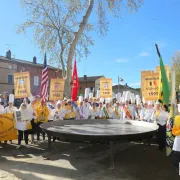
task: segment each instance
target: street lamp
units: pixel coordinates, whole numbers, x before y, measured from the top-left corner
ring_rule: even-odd
[[[118,94],[119,92],[119,84],[120,80],[122,83],[124,80],[118,76]]]

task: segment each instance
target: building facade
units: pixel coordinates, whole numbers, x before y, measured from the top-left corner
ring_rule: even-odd
[[[18,59],[15,59],[11,57],[11,51],[9,50],[6,54],[6,56],[0,56],[0,93],[5,93],[3,92],[11,93],[13,92],[14,84],[14,73],[19,72],[24,72],[29,71],[30,73],[31,94],[35,95],[39,94],[40,90],[41,80],[41,76],[43,64],[37,63],[37,58],[35,57],[33,57],[32,62]],[[62,76],[62,74],[61,70],[59,70],[51,66],[48,66],[48,72],[49,82],[51,78],[61,78]]]
[[[83,97],[85,93],[85,89],[88,88],[89,88],[90,92],[93,92],[95,97],[97,91],[100,87],[100,78],[105,77],[103,76],[91,76],[89,77],[85,75],[84,77],[79,77],[79,95],[83,95]]]

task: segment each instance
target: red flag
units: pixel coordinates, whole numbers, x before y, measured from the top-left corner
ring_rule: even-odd
[[[78,77],[76,64],[76,60],[75,59],[73,72],[72,79],[72,85],[73,83],[72,92],[72,100],[75,101],[77,100],[78,90],[79,82],[78,81]]]

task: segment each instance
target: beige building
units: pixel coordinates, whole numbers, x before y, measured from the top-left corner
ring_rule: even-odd
[[[14,88],[14,76],[13,76],[16,71],[17,73],[17,65],[11,60],[9,60],[4,57],[0,56],[0,61],[1,59],[0,64],[0,93],[9,92],[7,93],[12,93],[12,89]]]

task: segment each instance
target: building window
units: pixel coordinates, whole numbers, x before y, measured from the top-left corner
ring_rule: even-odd
[[[56,72],[53,72],[53,75],[56,76]]]
[[[13,75],[8,74],[8,84],[13,84],[14,83],[14,79]]]
[[[13,69],[13,66],[12,65],[8,65],[8,69]]]
[[[34,76],[34,86],[39,86],[39,77],[38,76]]]

